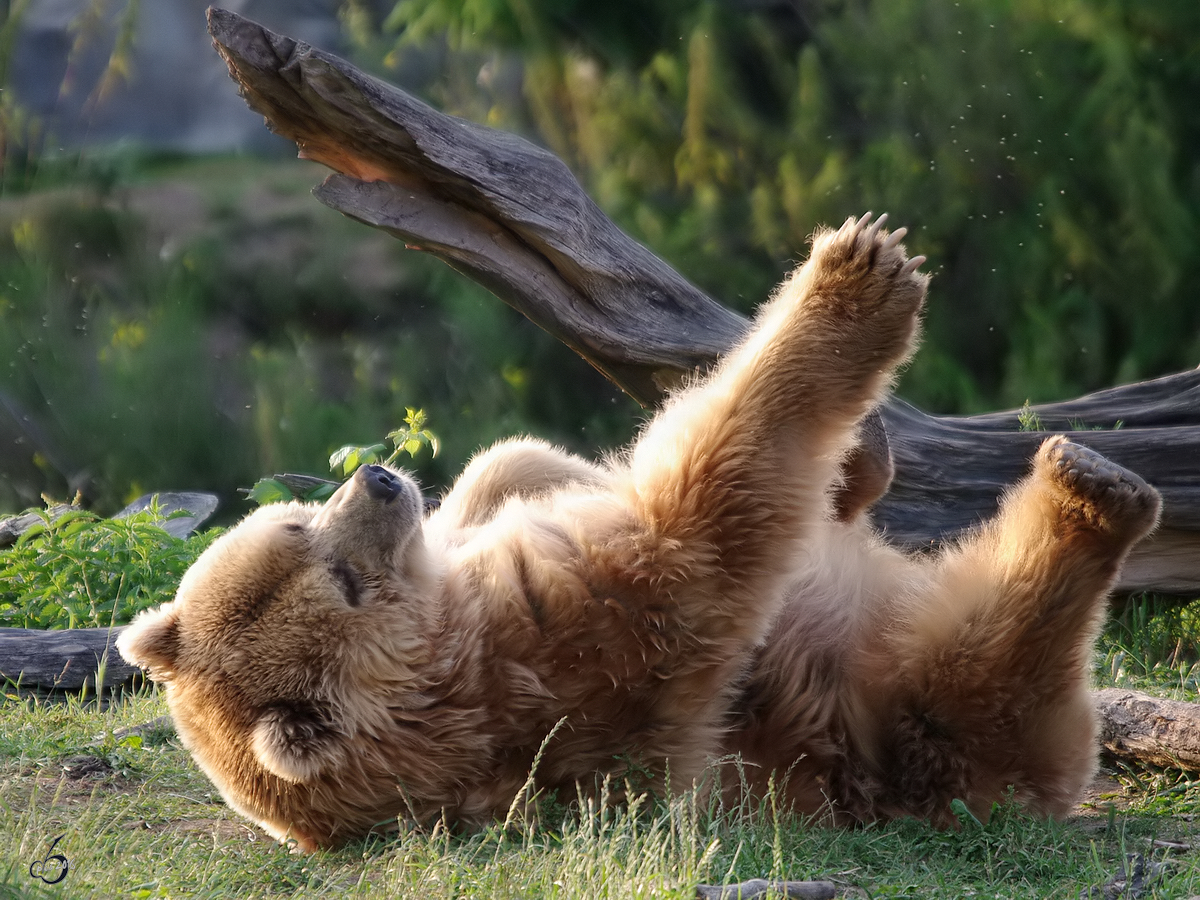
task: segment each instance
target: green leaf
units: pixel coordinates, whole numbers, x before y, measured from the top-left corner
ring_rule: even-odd
[[[402,453],[406,453],[414,459],[423,446],[429,446],[435,458],[440,450],[440,444],[433,432],[424,427],[428,417],[423,410],[406,407],[405,427],[396,429],[388,434],[387,439],[397,448],[386,460],[393,463]]]
[[[406,412],[405,423],[411,431],[420,431],[424,426],[427,416],[423,409],[417,409],[406,407]]]
[[[981,829],[984,827],[981,821],[972,813],[961,799],[956,798],[951,801],[951,810],[961,825],[965,828],[977,828]]]
[[[330,470],[339,474],[344,478],[348,477],[362,465],[375,463],[387,453],[387,448],[385,444],[380,443],[367,446],[346,445],[334,452],[329,459]]]
[[[306,492],[303,498],[306,501],[322,501],[331,496],[337,490],[338,485],[331,483],[323,483]]]
[[[286,502],[295,498],[289,488],[281,482],[272,478],[263,478],[256,482],[248,493],[249,499],[260,505],[266,505],[271,503]]]

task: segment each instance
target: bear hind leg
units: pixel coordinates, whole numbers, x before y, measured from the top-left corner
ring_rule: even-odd
[[[1108,460],[1099,454],[1060,435],[1046,440],[1039,449],[1036,465],[1039,471],[1044,472],[1046,481],[1057,487],[1064,517],[1111,537],[1126,548],[1150,531],[1156,524],[1161,503],[1157,492],[1136,474]]]
[[[1003,499],[998,516],[938,562],[931,585],[900,614],[890,633],[889,651],[877,657],[879,683],[891,683],[889,725],[878,737],[876,757],[901,809],[936,799],[936,804],[913,812],[935,818],[949,816],[949,800],[962,798],[976,815],[985,815],[1012,785],[1018,800],[1039,813],[1065,815],[1093,772],[1097,753],[1095,716],[1088,689],[1091,655],[1106,606],[1106,597],[1129,549],[1156,524],[1160,506],[1158,493],[1134,473],[1061,436],[1047,439],[1038,450],[1031,474]]]

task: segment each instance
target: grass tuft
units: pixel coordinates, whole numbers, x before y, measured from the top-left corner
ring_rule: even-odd
[[[1128,601],[1124,607],[1111,618],[1100,642],[1097,677],[1103,684],[1145,691],[1172,699],[1194,702],[1200,701],[1200,603],[1182,604],[1156,595],[1144,594]]]

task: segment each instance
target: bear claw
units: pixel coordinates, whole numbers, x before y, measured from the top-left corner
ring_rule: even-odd
[[[889,217],[884,213],[876,217],[869,212],[859,218],[848,218],[839,229],[818,234],[814,239],[810,262],[815,261],[823,268],[838,272],[840,278],[862,278],[862,285],[856,292],[860,297],[911,293],[918,307],[923,298],[926,276],[916,274],[917,268],[926,261],[924,256],[908,257],[902,243],[908,231],[903,226],[890,232],[884,229]]]

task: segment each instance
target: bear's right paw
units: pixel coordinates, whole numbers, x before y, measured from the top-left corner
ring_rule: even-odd
[[[1047,439],[1039,449],[1035,464],[1048,479],[1068,495],[1064,507],[1068,514],[1084,520],[1093,528],[1123,536],[1138,537],[1150,530],[1157,521],[1161,503],[1159,493],[1138,475],[1095,452],[1060,435]]]

